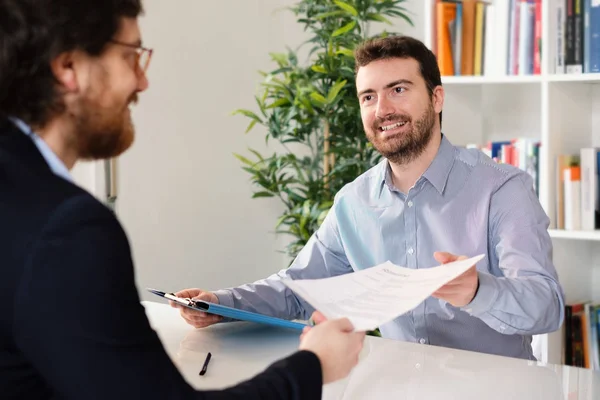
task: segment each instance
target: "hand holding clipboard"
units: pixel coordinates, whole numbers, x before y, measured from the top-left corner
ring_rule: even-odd
[[[194,310],[235,320],[255,322],[278,327],[288,328],[300,331],[308,325],[300,322],[291,321],[251,312],[237,309],[221,305],[214,302],[210,302],[196,299],[176,297],[175,294],[148,288],[147,290],[154,294],[172,301],[183,306]]]

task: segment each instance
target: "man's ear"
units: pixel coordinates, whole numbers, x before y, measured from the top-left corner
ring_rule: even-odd
[[[77,92],[79,89],[75,65],[75,60],[76,56],[74,52],[64,52],[51,61],[50,65],[53,73],[57,81],[63,89],[65,91],[69,93]]]
[[[444,89],[442,86],[436,86],[433,91],[432,97],[434,109],[436,113],[440,113],[442,111],[444,102],[444,98],[445,94]]]

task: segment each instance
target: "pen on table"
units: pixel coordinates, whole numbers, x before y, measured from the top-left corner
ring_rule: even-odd
[[[199,374],[200,376],[205,375],[205,374],[207,370],[208,364],[212,356],[210,352],[209,352],[204,362],[202,369]]]

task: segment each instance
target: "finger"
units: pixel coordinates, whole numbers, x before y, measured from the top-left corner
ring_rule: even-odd
[[[302,333],[304,334],[308,332],[311,328],[310,326],[307,326],[303,328]]]
[[[219,317],[220,319],[220,316],[216,316],[213,314],[208,314],[204,312],[200,311],[196,311],[186,308],[182,308],[180,311],[181,316],[184,318],[197,321],[201,321],[214,317]]]
[[[192,298],[195,300],[199,300],[211,302],[214,300],[211,292],[203,292]]]
[[[316,324],[318,324],[327,321],[327,319],[321,312],[317,311],[315,311],[311,316],[311,320]]]
[[[199,316],[195,315],[183,317],[192,321],[201,322],[216,320],[218,321],[222,320],[222,316],[212,315],[208,314],[210,315]]]
[[[198,289],[185,289],[178,292],[174,293],[176,297],[187,298],[191,298],[197,295],[202,291]]]
[[[185,321],[189,324],[197,328],[201,328],[209,326],[219,322],[221,319],[221,317],[216,316],[213,316],[202,319],[196,319],[184,318]]]

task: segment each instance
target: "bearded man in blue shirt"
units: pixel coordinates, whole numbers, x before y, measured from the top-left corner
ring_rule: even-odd
[[[537,198],[531,176],[516,167],[498,164],[478,150],[455,147],[441,131],[444,92],[435,55],[420,41],[406,36],[395,36],[367,41],[356,50],[356,85],[364,129],[370,141],[385,159],[336,193],[334,204],[323,223],[299,254],[290,267],[255,283],[213,292],[191,289],[181,290],[180,296],[198,298],[238,308],[289,319],[310,317],[313,308],[283,284],[281,279],[313,279],[335,276],[365,269],[387,261],[410,268],[426,268],[456,260],[460,257],[485,254],[485,258],[465,273],[441,288],[413,310],[380,327],[382,335],[388,338],[534,360],[531,336],[556,331],[563,322],[564,297],[552,259],[552,243],[547,231],[549,220]],[[204,327],[220,321],[220,317],[181,308],[182,316],[195,327]]]

